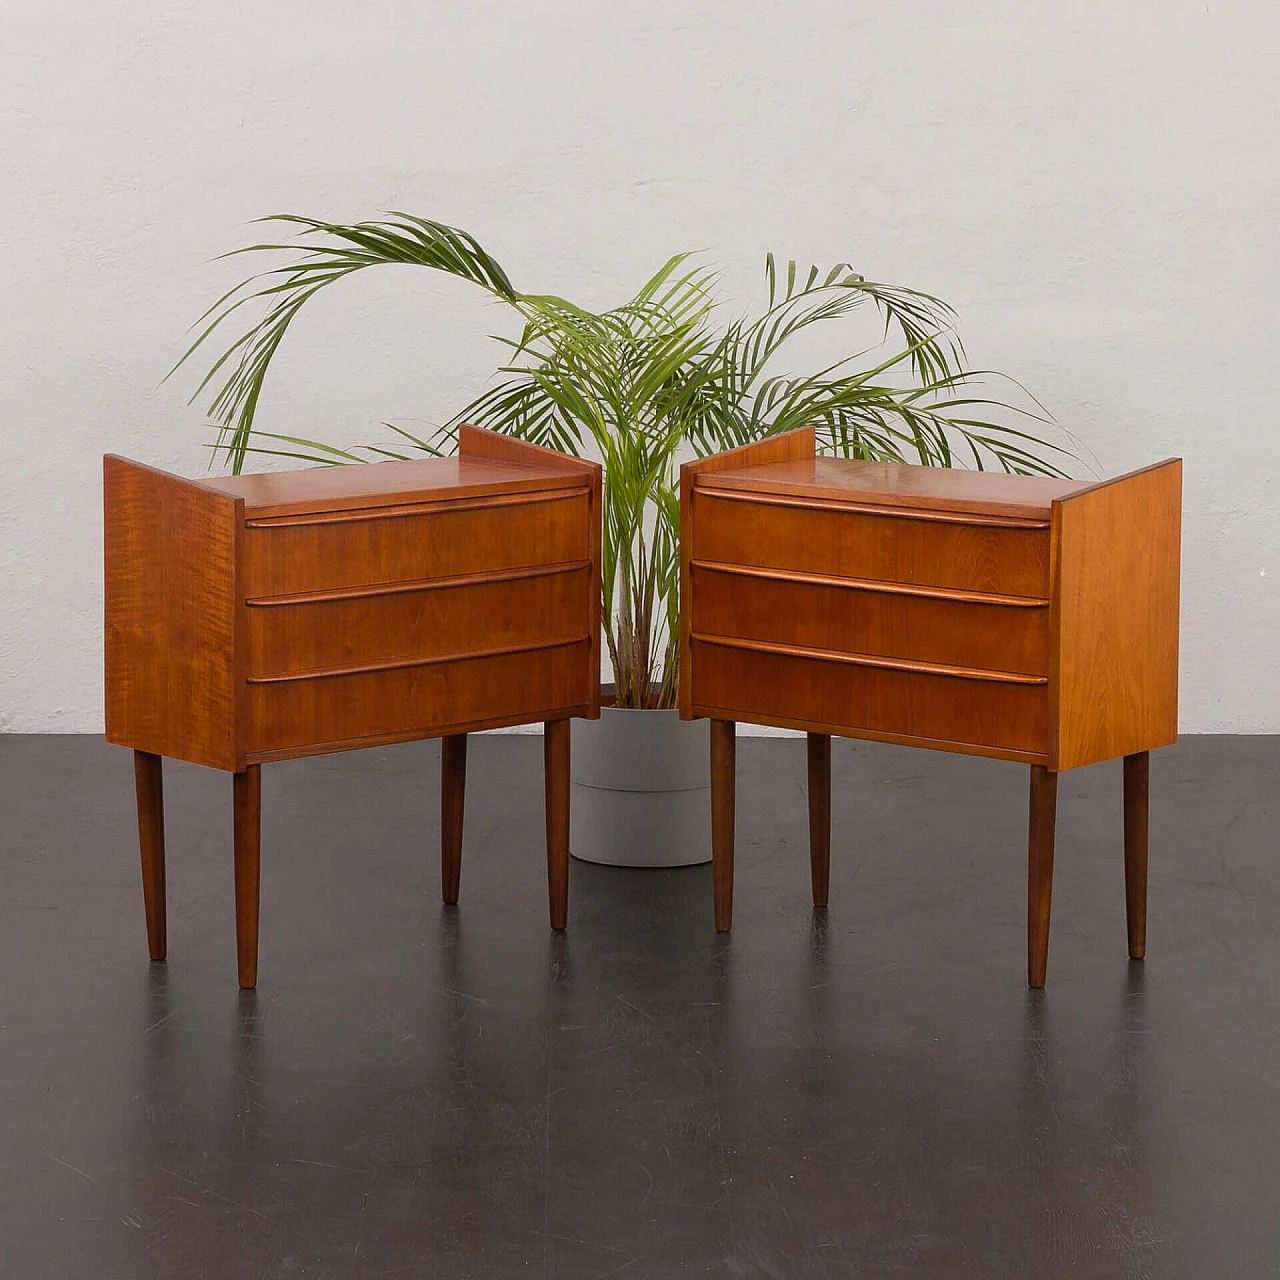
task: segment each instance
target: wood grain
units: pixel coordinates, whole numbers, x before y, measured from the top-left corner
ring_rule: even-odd
[[[807,755],[807,787],[812,895],[814,907],[828,906],[829,890],[831,833],[831,739],[829,735],[810,732],[806,735]]]
[[[106,738],[115,744],[231,771],[238,766],[239,682],[237,676],[239,626],[237,553],[241,524],[241,504],[210,489],[112,455],[104,458],[105,664]]]
[[[135,750],[134,757],[139,839],[146,925],[150,960],[163,961],[167,954],[167,911],[162,757],[151,753]]]
[[[505,434],[477,427],[471,424],[461,424],[458,429],[458,457],[465,460],[484,459],[514,464],[525,469],[543,469],[560,477],[576,474],[581,479],[602,475],[600,464],[573,456]]]
[[[137,750],[139,828],[150,951],[157,958],[165,953],[163,822],[159,757],[173,755],[233,772],[237,953],[241,985],[256,983],[260,850],[260,766],[263,762],[442,735],[442,896],[456,902],[460,877],[467,732],[541,721],[548,723],[548,862],[553,926],[564,928],[567,893],[568,823],[567,716],[600,714],[601,466],[464,426],[458,459],[253,476],[197,484],[116,458],[104,459],[108,732],[112,740]]]
[[[840,585],[775,577],[743,581],[743,575],[695,562],[692,567],[692,627],[694,635],[740,637],[781,645],[901,658],[928,663],[1047,676],[1049,659],[1049,602],[1031,608],[849,588]]]
[[[766,568],[710,561],[692,560],[691,565],[692,572],[717,573],[760,581],[790,583],[931,600],[943,600],[966,604],[980,604],[1029,609],[1047,608],[1049,601],[1044,597],[1025,597],[874,579]]]
[[[467,749],[467,734],[449,734],[441,738],[441,843],[442,899],[445,905],[454,905],[458,902],[463,845]]]
[[[816,431],[812,428],[802,428],[716,455],[712,455],[682,464],[680,474],[680,585],[679,590],[680,664],[678,700],[682,720],[691,718],[692,694],[690,680],[691,658],[689,646],[692,592],[691,569],[695,543],[694,522],[694,491],[698,480],[719,470],[813,456],[816,449]]]
[[[588,511],[586,518],[588,530],[588,558],[590,563],[589,610],[587,623],[590,640],[586,659],[588,671],[596,674],[588,677],[590,692],[588,707],[584,714],[586,718],[599,719],[601,711],[601,683],[600,674],[603,669],[602,584],[603,546],[603,467],[595,466],[590,478]]]
[[[1123,764],[1123,816],[1126,913],[1128,952],[1131,959],[1141,959],[1145,957],[1146,939],[1149,825],[1149,753],[1141,752],[1125,757]]]
[[[548,720],[544,725],[544,763],[546,842],[550,928],[563,931],[567,925],[569,876],[570,752],[570,722],[566,719]]]
[[[1050,763],[1059,771],[1169,745],[1176,741],[1182,461],[1175,459],[1086,490],[1053,506],[1054,578],[1051,666],[1055,731]]]
[[[239,986],[243,989],[256,988],[258,963],[260,894],[261,814],[261,782],[259,765],[252,765],[233,775],[233,803],[234,881],[237,961]]]
[[[588,560],[589,493],[583,487],[552,497],[493,499],[486,505],[445,503],[401,517],[384,510],[367,519],[298,524],[254,524],[245,530],[245,591],[251,597],[331,590]]]
[[[594,596],[591,566],[586,560],[567,566],[541,566],[517,571],[514,579],[491,573],[480,583],[464,579],[420,580],[415,584],[386,584],[373,594],[320,596],[281,606],[251,606],[248,610],[248,667],[250,680],[265,675],[401,661],[530,645],[566,637],[565,619],[577,619],[578,637],[587,637]]]
[[[725,932],[731,930],[733,913],[736,807],[736,726],[732,720],[713,719],[710,726],[713,903],[716,931]]]
[[[1031,986],[1043,986],[1047,964],[1057,771],[1121,754],[1126,758],[1125,857],[1130,953],[1141,956],[1145,945],[1146,857],[1146,751],[1175,738],[1180,464],[1174,461],[1099,484],[818,458],[803,439],[789,457],[766,458],[749,452],[700,463],[682,473],[682,717],[709,716],[713,726],[713,828],[731,848],[731,783],[726,781],[724,725],[739,721],[803,730],[809,735],[811,866],[815,903],[826,901],[829,870],[829,737],[833,734],[1023,761],[1032,767],[1028,860],[1028,973]],[[717,887],[717,928],[731,911],[730,899]],[[731,887],[732,864],[722,856],[718,877]]]
[[[1036,520],[1048,520],[1052,502],[1088,488],[1088,482],[1042,477],[1013,476],[1004,473],[813,456],[765,462],[749,459],[706,473],[705,486],[856,504],[900,506],[916,512],[962,512]]]
[[[695,647],[700,645],[708,649],[731,649],[832,663],[836,665],[906,672],[914,674],[965,679],[988,683],[1047,687],[1048,677],[988,668],[963,667],[948,663],[929,662],[921,659],[788,645],[753,638],[703,635],[695,631],[692,637]]]
[[[1047,687],[1040,685],[997,683],[937,675],[834,663],[800,656],[706,645],[694,637],[692,647],[695,694],[698,703],[734,711],[733,718],[769,722],[785,717],[795,725],[840,726],[837,732],[853,737],[896,734],[1044,755],[1047,744]]]
[[[1046,980],[1051,907],[1056,818],[1057,774],[1039,766],[1032,766],[1030,773],[1027,900],[1028,904],[1027,940],[1028,958],[1028,986],[1036,989],[1044,987]]]
[[[585,667],[587,643],[585,636],[554,648],[361,673],[249,685],[247,746],[250,754],[291,751],[306,755],[313,746],[408,732],[422,738],[468,729],[474,723],[511,716],[531,723],[557,709],[582,705],[589,701],[588,679],[599,679]]]
[[[770,508],[810,511],[832,511],[842,514],[871,515],[929,524],[1022,530],[1048,529],[1049,519],[1029,518],[1023,515],[1007,515],[951,509],[939,510],[930,508],[867,502],[852,502],[829,496],[784,495],[762,489],[738,489],[729,487],[731,481],[724,476],[714,476],[701,483],[702,490],[726,502],[747,502]]]
[[[863,514],[826,507],[778,506],[753,500],[739,501],[716,491],[697,488],[692,496],[693,530],[692,558],[697,560],[1036,598],[1047,598],[1049,585],[1049,533],[1046,529],[926,522],[886,514]]]
[[[453,457],[349,466],[334,466],[216,478],[206,482],[206,487],[230,498],[241,500],[252,518],[271,518],[318,512],[339,512],[371,507],[387,508],[428,499],[433,492],[443,492],[458,500],[482,499],[492,495],[576,487],[583,481],[564,465],[522,464],[516,467],[499,460]]]
[[[878,730],[858,730],[857,739],[929,750],[936,750],[1027,764],[1046,764],[1047,752],[1029,752],[985,746],[981,744]],[[827,720],[805,719],[784,715],[763,715],[705,703],[694,703],[691,707],[692,718],[729,719],[805,732],[822,732],[832,736],[853,737],[847,726]]]

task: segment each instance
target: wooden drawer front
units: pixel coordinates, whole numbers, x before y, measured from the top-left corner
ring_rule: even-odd
[[[976,516],[914,517],[907,515],[878,514],[798,501],[758,501],[708,490],[694,491],[694,559],[1046,599],[1049,581],[1049,528]]]
[[[347,675],[248,684],[249,756],[258,756],[346,745],[359,746],[359,739],[426,736],[474,722],[538,720],[563,709],[584,707],[589,701],[591,679],[599,676],[590,666],[588,644],[584,641],[536,651]]]
[[[424,508],[390,508],[376,513],[356,512],[246,522],[245,555],[246,591],[250,598],[498,570],[538,564],[585,560],[588,556],[588,493],[584,490],[529,501],[522,496]]]
[[[778,572],[719,568],[695,563],[692,570],[692,627],[695,635],[742,637],[779,644],[904,658],[969,668],[1047,676],[1049,632],[1047,608],[853,588],[834,578],[827,582],[762,575]]]
[[[1044,754],[1047,750],[1047,685],[988,681],[863,666],[806,657],[763,652],[693,639],[692,644],[692,700],[694,706],[722,711],[733,717],[828,726],[838,732],[902,735],[1013,752]]]
[[[511,571],[515,576],[491,575],[478,581],[443,579],[408,590],[399,585],[305,598],[274,597],[282,603],[248,606],[249,673],[251,677],[281,673],[311,672],[383,662],[404,661],[526,645],[551,640],[585,639],[590,631],[591,583],[589,567],[585,562],[573,568]]]

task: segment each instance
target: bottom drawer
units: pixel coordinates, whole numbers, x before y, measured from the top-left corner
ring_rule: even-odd
[[[691,700],[695,708],[722,711],[730,718],[820,725],[837,732],[901,735],[990,750],[1042,755],[1047,752],[1047,685],[1010,683],[855,665],[804,656],[762,652],[693,639],[692,646]]]
[[[536,721],[550,714],[589,704],[591,669],[586,639],[544,650],[345,675],[248,684],[248,755],[252,757],[306,752],[364,739],[428,736],[471,723]]]

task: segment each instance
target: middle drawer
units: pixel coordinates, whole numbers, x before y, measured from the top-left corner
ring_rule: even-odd
[[[316,594],[306,599],[286,596],[247,604],[249,677],[311,672],[513,648],[549,641],[587,638],[591,613],[591,584],[589,564],[511,570],[462,581],[444,579]]]
[[[1046,603],[1010,597],[1007,604],[960,593],[928,595],[928,588],[904,588],[900,584],[823,580],[817,576],[697,562],[692,567],[692,628],[695,635],[736,637],[776,644],[889,657],[970,668],[1046,676],[1049,668],[1049,611]]]

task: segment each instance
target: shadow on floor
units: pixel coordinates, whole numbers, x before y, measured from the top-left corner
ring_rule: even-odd
[[[235,984],[228,777],[184,765],[168,766],[170,961],[147,964],[128,753],[87,737],[0,738],[0,959],[0,1276],[73,1277],[769,1277],[1260,1277],[1280,1266],[1280,1028],[1280,882],[1275,837],[1280,741],[1202,737],[1153,756],[1149,960],[1125,960],[1118,763],[1063,775],[1049,985],[1039,994],[1024,987],[1026,771],[1014,765],[836,742],[831,909],[809,906],[801,743],[741,740],[735,933],[713,933],[708,868],[637,872],[573,863],[568,934],[546,929],[539,744],[534,738],[486,736],[473,741],[461,907],[438,905],[438,747],[426,742],[265,768],[260,990],[241,994]]]

